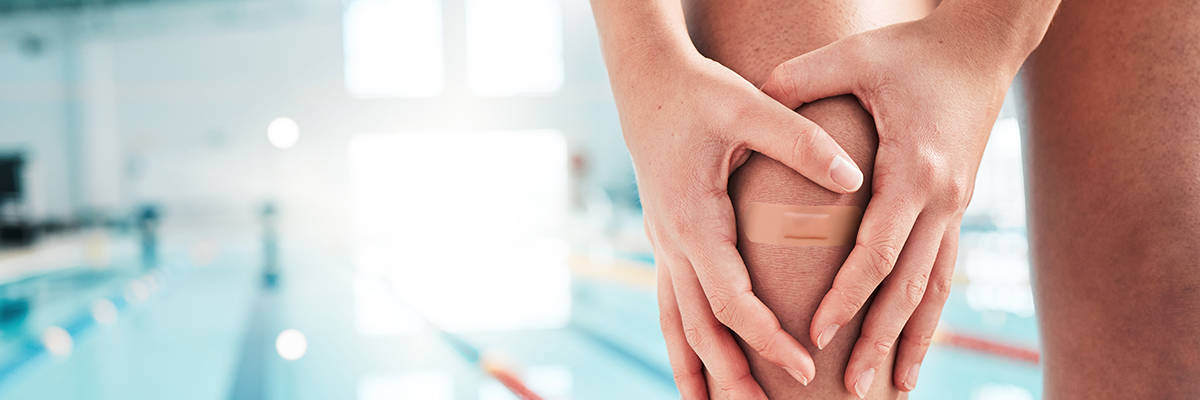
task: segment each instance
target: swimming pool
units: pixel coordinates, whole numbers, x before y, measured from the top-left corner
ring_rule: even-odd
[[[598,258],[572,253],[562,260],[566,298],[543,298],[542,302],[565,301],[565,318],[544,320],[525,327],[449,329],[428,313],[429,305],[402,292],[423,282],[412,274],[383,274],[361,267],[350,252],[316,246],[284,246],[281,280],[273,288],[263,282],[261,254],[252,236],[208,240],[208,254],[198,258],[194,239],[180,239],[165,247],[162,270],[143,271],[125,259],[101,273],[67,275],[47,284],[56,300],[34,308],[24,322],[5,327],[0,357],[6,367],[0,375],[1,399],[395,399],[511,399],[524,392],[551,399],[677,399],[658,328],[651,265],[644,253]],[[1029,276],[1010,264],[1002,274],[991,264],[1022,258],[1020,233],[965,232],[954,290],[943,315],[941,340],[929,352],[914,399],[1038,399],[1041,383],[1037,364],[1013,349],[1036,349],[1036,324],[1027,301]],[[541,295],[539,289],[495,281],[501,287],[489,298],[459,298],[467,307],[504,301],[494,296]],[[64,352],[45,340],[45,330],[52,326],[69,327],[70,350]],[[96,317],[97,300],[114,302],[115,318]],[[497,315],[464,315],[466,320],[493,321]]]

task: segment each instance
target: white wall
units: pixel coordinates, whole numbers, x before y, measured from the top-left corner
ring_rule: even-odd
[[[111,210],[148,200],[162,202],[175,214],[250,213],[251,206],[268,197],[282,198],[287,208],[329,221],[343,220],[346,165],[345,155],[348,139],[357,133],[453,131],[550,128],[564,131],[574,148],[587,148],[600,182],[624,186],[632,176],[620,136],[587,2],[563,1],[565,82],[562,90],[550,96],[490,99],[469,97],[452,90],[450,95],[426,99],[354,99],[347,95],[342,84],[341,6],[338,1],[261,1],[137,5],[80,14],[45,17],[12,17],[0,23],[0,148],[29,147],[35,158],[31,174],[31,200],[43,214],[66,214],[75,207]],[[463,78],[461,31],[463,0],[447,0],[446,22],[447,82]],[[297,146],[284,152],[270,148],[263,134],[268,121],[284,114],[298,121],[302,134]],[[34,60],[17,55],[14,45],[20,24],[30,24],[47,37],[64,36],[64,40],[48,40],[47,52]],[[72,193],[78,193],[78,205],[71,202]]]
[[[70,185],[67,121],[63,118],[66,111],[67,83],[64,78],[64,65],[66,61],[66,36],[59,21],[49,18],[30,18],[25,20],[0,22],[0,152],[23,151],[27,156],[25,179],[28,205],[31,212],[38,216],[65,216],[72,208]],[[28,36],[35,36],[42,39],[42,51],[36,55],[26,55],[20,50],[21,41]]]

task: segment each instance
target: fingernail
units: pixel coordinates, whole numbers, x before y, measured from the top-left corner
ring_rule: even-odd
[[[826,327],[818,334],[817,343],[818,348],[821,349],[828,345],[840,327],[837,323]]]
[[[875,371],[876,369],[872,368],[862,372],[859,376],[855,384],[855,391],[857,396],[861,399],[865,399],[866,394],[872,382]]]
[[[830,167],[830,174],[833,181],[847,191],[855,191],[863,184],[863,174],[851,161],[841,156],[835,156]]]
[[[907,373],[906,372],[905,385],[908,390],[914,390],[918,377],[920,367],[919,363],[910,367]]]
[[[805,386],[809,383],[809,379],[797,370],[789,367],[784,367],[784,370],[795,379]]]

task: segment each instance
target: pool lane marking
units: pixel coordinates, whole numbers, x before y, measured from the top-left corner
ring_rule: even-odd
[[[633,253],[619,255],[609,266],[599,266],[580,256],[574,256],[568,261],[574,276],[623,284],[644,290],[654,291],[657,279],[652,259]],[[1008,343],[962,332],[955,332],[939,327],[934,336],[934,343],[1036,365],[1040,362],[1040,354],[1037,348]]]
[[[228,387],[228,399],[259,400],[268,398],[268,372],[270,361],[274,348],[275,335],[280,313],[280,294],[272,288],[261,285],[255,285],[249,312],[246,313],[236,363],[234,364],[232,381]]]
[[[673,374],[670,370],[662,368],[658,365],[636,353],[620,343],[613,340],[591,329],[575,323],[569,323],[568,329],[601,347],[611,352],[616,354],[628,362],[654,377],[658,382],[672,388],[676,387]]]
[[[543,398],[528,387],[522,379],[512,370],[500,363],[483,359],[479,364],[482,369],[503,385],[519,398],[523,400],[540,400]]]
[[[1038,351],[1032,348],[991,340],[976,336],[948,331],[944,329],[936,329],[933,342],[968,350],[979,352],[1026,363],[1037,366],[1040,361],[1040,355]]]
[[[42,332],[38,332],[37,338],[27,337],[22,339],[18,352],[6,363],[0,364],[0,384],[2,384],[24,367],[48,352],[40,336]],[[77,341],[85,332],[97,324],[91,310],[93,302],[82,312],[73,317],[59,327],[68,333],[73,342]],[[107,300],[113,304],[114,308],[118,313],[129,305],[123,294],[129,283],[143,277],[139,276],[120,285],[122,294],[97,298]]]
[[[539,400],[543,398],[528,387],[515,371],[486,353],[460,336],[446,331],[434,325],[426,319],[425,321],[438,335],[444,341],[468,362],[477,366],[484,372],[495,379],[521,400]]]
[[[490,352],[486,352],[462,337],[439,327],[423,314],[410,307],[413,313],[420,319],[441,339],[458,354],[469,363],[477,366],[486,374],[494,378],[513,394],[522,400],[541,400],[544,398],[532,390],[514,369],[509,367],[511,363],[499,361],[498,357],[489,356]],[[396,292],[396,285],[388,279],[384,279],[393,296],[398,303],[404,304]]]

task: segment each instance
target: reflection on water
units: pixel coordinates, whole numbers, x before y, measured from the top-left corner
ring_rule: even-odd
[[[1033,400],[1034,396],[1029,390],[1019,387],[1011,385],[989,384],[981,387],[973,391],[970,398],[972,400]]]

